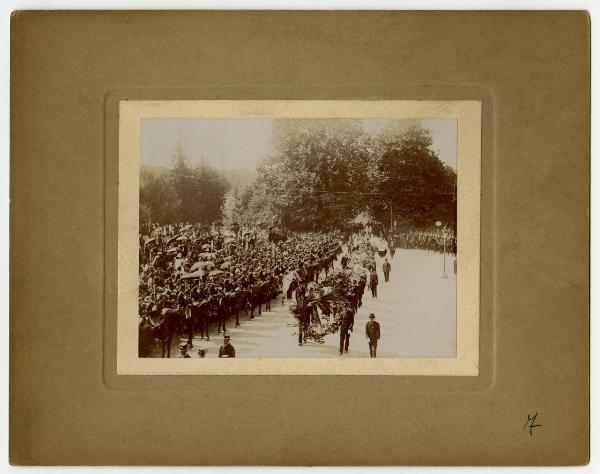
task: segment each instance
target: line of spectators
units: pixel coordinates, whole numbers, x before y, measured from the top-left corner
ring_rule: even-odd
[[[457,239],[452,229],[447,228],[445,238],[442,230],[435,229],[429,230],[412,230],[396,233],[392,237],[390,243],[390,248],[420,249],[438,252],[443,252],[444,250],[448,253],[456,254]]]

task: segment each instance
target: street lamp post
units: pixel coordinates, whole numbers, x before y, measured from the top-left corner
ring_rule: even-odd
[[[445,225],[441,228],[441,232],[443,240],[443,270],[442,279],[446,279],[448,278],[446,272],[445,264],[446,260],[446,242],[448,234],[448,230]],[[436,227],[440,228],[442,224],[440,220],[435,222]]]

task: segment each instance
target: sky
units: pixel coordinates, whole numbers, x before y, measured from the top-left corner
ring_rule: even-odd
[[[213,118],[209,119],[197,118],[147,118],[142,120],[141,129],[141,164],[167,167],[179,138],[189,162],[193,165],[203,159],[216,169],[253,169],[261,160],[272,152],[271,141],[273,118]],[[422,127],[430,130],[432,137],[432,148],[444,163],[456,170],[457,124],[456,119],[431,118],[421,120]],[[363,119],[363,128],[369,133],[376,133],[391,119]]]

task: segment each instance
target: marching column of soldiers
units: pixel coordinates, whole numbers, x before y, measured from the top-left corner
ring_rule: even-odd
[[[209,325],[218,323],[218,333],[226,331],[227,320],[233,316],[238,326],[240,312],[247,312],[251,319],[261,314],[262,306],[269,310],[272,299],[281,291],[285,275],[295,271],[304,280],[317,280],[322,270],[328,271],[341,251],[339,234],[335,232],[292,235],[255,228],[227,230],[204,227],[197,225],[174,225],[147,229],[147,235],[140,235],[140,280],[139,284],[140,356],[150,356],[154,339],[162,343],[162,355],[170,356],[170,343],[175,336],[186,333],[188,337],[186,346],[192,347],[194,333],[200,332],[201,339],[209,339]]]

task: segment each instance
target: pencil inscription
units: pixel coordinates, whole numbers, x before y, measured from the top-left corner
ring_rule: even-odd
[[[529,428],[529,429],[530,436],[534,436],[533,435],[534,428],[536,428],[544,426],[540,424],[536,424],[536,419],[538,415],[537,411],[533,416],[529,414],[527,418],[527,422],[525,424],[522,429]]]

